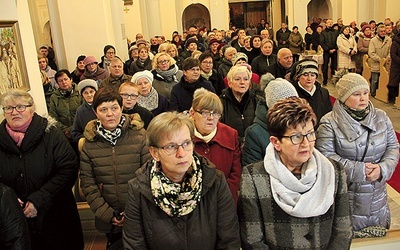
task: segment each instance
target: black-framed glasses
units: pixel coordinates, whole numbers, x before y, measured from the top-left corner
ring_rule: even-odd
[[[170,62],[170,60],[162,60],[160,61],[156,62],[159,64],[165,64]]]
[[[191,140],[186,140],[181,144],[171,143],[167,145],[160,147],[155,146],[156,148],[163,149],[164,151],[167,155],[171,155],[177,152],[180,146],[183,150],[188,151],[193,150],[194,144],[195,143]]]
[[[314,142],[317,138],[317,133],[316,131],[312,131],[312,132],[305,134],[304,135],[299,133],[300,134],[297,134],[289,136],[282,136],[280,137],[286,138],[290,138],[291,142],[295,145],[301,144],[304,140],[304,138],[308,138],[306,139],[310,142]]]
[[[9,106],[3,107],[3,109],[4,113],[9,114],[11,114],[12,113],[14,109],[18,112],[23,112],[25,111],[27,107],[31,107],[34,105],[18,105],[16,106]]]
[[[194,111],[202,115],[203,118],[207,118],[211,116],[215,119],[219,119],[221,116],[221,114],[217,112],[210,111],[204,110],[201,111],[197,110],[194,109]]]
[[[134,94],[131,94],[121,93],[120,96],[124,99],[132,98],[130,99],[135,100],[138,98],[138,95]]]

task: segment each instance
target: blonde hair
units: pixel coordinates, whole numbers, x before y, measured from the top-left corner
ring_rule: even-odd
[[[163,43],[159,45],[158,49],[158,53],[163,52],[167,52],[168,47],[168,43]]]
[[[158,67],[158,58],[161,56],[166,56],[170,61],[170,65],[176,64],[176,63],[175,59],[170,56],[167,52],[159,52],[161,53],[157,53],[153,58],[152,63],[152,69],[157,69]]]
[[[9,90],[1,96],[1,106],[5,107],[4,106],[8,103],[10,102],[14,102],[18,99],[19,100],[21,100],[27,103],[27,105],[32,105],[32,110],[35,111],[35,105],[34,101],[32,97],[26,90],[22,89],[11,89]]]
[[[219,97],[214,93],[209,91],[204,88],[200,88],[196,90],[195,91],[193,95],[192,108],[198,110],[205,110],[214,111],[219,113],[222,114],[223,110],[223,106],[221,101]]]
[[[264,38],[261,42],[261,46],[259,47],[263,47],[266,43],[270,43],[272,46],[273,48],[274,44],[272,40],[268,38]]]
[[[245,72],[247,75],[250,82],[251,77],[251,73],[247,68],[246,66],[240,65],[234,65],[236,66],[232,66],[227,75],[228,82],[232,82],[234,77],[238,74],[241,73]]]

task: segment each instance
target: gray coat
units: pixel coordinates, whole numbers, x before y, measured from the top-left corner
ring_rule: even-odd
[[[337,161],[343,164],[347,175],[348,191],[350,195],[350,204],[352,212],[354,230],[359,230],[366,227],[376,225],[381,225],[389,228],[390,224],[390,214],[387,200],[386,181],[390,179],[394,171],[399,158],[399,145],[391,122],[384,111],[371,107],[371,111],[363,121],[359,122],[353,119],[342,107],[337,100],[332,111],[324,116],[321,120],[318,130],[318,138],[316,144],[317,149],[330,159]],[[381,168],[381,178],[376,181],[372,182],[366,180],[365,167],[365,162],[369,162],[378,163]],[[363,161],[361,161],[365,150],[367,150]]]

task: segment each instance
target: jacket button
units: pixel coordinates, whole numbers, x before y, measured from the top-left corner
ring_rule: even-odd
[[[209,154],[210,152],[210,148],[206,148],[204,151],[205,154]]]
[[[182,222],[178,222],[177,225],[178,229],[183,229],[185,226],[186,225]]]

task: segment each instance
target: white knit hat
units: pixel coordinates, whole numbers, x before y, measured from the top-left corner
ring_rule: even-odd
[[[281,78],[276,78],[278,79],[272,80],[270,81],[264,90],[265,94],[266,103],[268,108],[272,107],[277,101],[291,97],[299,97],[297,92],[295,88],[290,82],[286,80]]]
[[[358,74],[354,73],[348,73],[340,78],[336,84],[336,89],[338,93],[338,98],[343,104],[355,91],[359,90],[363,90],[366,89],[370,90],[369,85],[365,78]]]
[[[98,88],[98,85],[96,81],[92,79],[83,79],[85,80],[80,81],[78,85],[78,90],[81,95],[82,93],[82,92],[86,87],[90,87],[96,90],[97,92]]]
[[[150,71],[146,70],[137,72],[132,76],[131,81],[131,82],[135,83],[141,78],[147,78],[150,83],[154,82],[153,81],[153,75]]]

